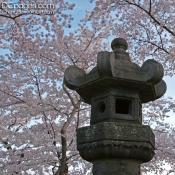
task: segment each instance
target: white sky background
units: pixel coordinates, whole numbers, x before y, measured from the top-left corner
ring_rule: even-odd
[[[164,78],[165,81],[167,85],[167,90],[165,96],[166,97],[170,97],[175,98],[175,76],[171,77],[168,76]],[[175,125],[175,113],[171,112],[170,113],[169,112],[170,116],[167,120],[166,118],[167,123],[168,121],[171,125]]]
[[[167,91],[165,95],[165,96],[169,96],[175,98],[175,76],[171,77],[165,77],[164,80],[166,81],[167,85]]]

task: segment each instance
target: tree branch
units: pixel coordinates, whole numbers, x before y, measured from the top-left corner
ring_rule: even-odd
[[[155,18],[157,17],[155,17],[147,10],[143,8],[143,7],[136,3],[131,2],[127,0],[123,0],[126,2],[131,5],[135,6],[143,11],[150,16],[151,19],[160,26],[173,36],[175,36],[175,32],[171,30],[168,26],[164,25],[162,25],[160,21],[157,19]]]

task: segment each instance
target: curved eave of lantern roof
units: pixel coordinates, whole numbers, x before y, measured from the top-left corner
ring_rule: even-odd
[[[105,90],[111,88],[111,89],[118,88],[128,89],[128,90],[132,91],[132,90],[136,92],[137,91],[140,97],[141,102],[144,103],[157,99],[163,95],[165,93],[166,89],[166,85],[164,81],[163,80],[159,83],[155,85],[151,85],[153,84],[148,82],[147,83],[139,81],[135,81],[124,79],[115,78],[109,77],[104,77],[96,80],[87,82],[88,83],[82,84],[77,88],[75,89],[78,93],[84,100],[86,103],[90,103],[92,97],[96,96],[98,94],[105,92]]]
[[[71,66],[65,70],[65,74],[64,81],[67,86],[71,89],[76,90],[86,103],[90,103],[91,98],[99,93],[103,93],[106,88],[122,88],[137,91],[140,97],[142,103],[154,100],[161,97],[165,93],[166,89],[166,83],[162,79],[164,72],[162,65],[156,61],[152,59],[145,61],[141,67],[136,64],[131,62],[129,55],[126,51],[127,47],[127,44],[125,40],[121,38],[116,38],[118,39],[114,39],[111,45],[113,52],[109,52],[105,51],[98,53],[97,60],[97,66],[94,68],[87,74],[81,69],[75,66]]]

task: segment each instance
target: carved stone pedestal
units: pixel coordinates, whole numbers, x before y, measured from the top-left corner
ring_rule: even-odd
[[[93,163],[93,171],[94,175],[108,175],[108,174],[112,175],[138,175],[140,168],[140,164],[147,161],[151,160],[154,154],[154,135],[151,130],[149,126],[146,126],[138,124],[121,123],[113,122],[102,122],[97,124],[82,128],[79,129],[77,133],[77,146],[80,154],[82,158]],[[132,172],[129,174],[127,172]]]

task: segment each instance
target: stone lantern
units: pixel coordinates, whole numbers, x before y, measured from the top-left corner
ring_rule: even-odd
[[[153,133],[149,126],[142,124],[142,104],[160,98],[166,92],[166,83],[162,80],[164,72],[161,64],[152,59],[145,61],[141,67],[131,61],[128,52],[126,52],[128,45],[124,39],[120,38],[117,38],[112,41],[111,45],[113,52],[109,52],[105,51],[98,53],[97,60],[97,66],[95,67],[87,74],[81,69],[75,66],[71,66],[66,69],[64,77],[64,82],[67,87],[77,92],[85,102],[91,105],[91,111],[90,126],[79,128],[77,132],[77,148],[82,158],[93,163],[93,175],[140,175],[140,166],[142,163],[150,161],[154,157],[155,142],[155,138]]]

